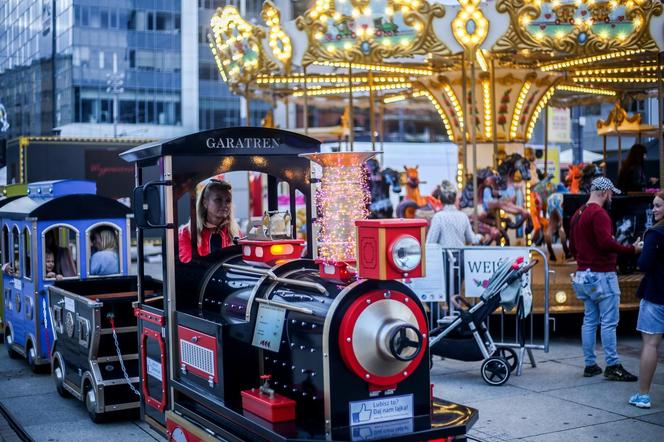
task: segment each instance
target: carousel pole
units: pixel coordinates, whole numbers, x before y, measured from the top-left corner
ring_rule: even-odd
[[[304,131],[305,135],[308,135],[309,124],[308,123],[308,94],[307,90],[308,86],[307,83],[307,79],[306,66],[303,66],[303,117],[304,121],[303,123]]]
[[[548,116],[548,105],[544,107],[544,167],[543,174],[544,172],[544,177],[548,176],[548,147],[549,149],[548,142],[549,133]]]
[[[477,149],[476,124],[476,119],[477,117],[475,113],[476,104],[475,95],[475,88],[476,84],[475,77],[475,56],[474,51],[477,49],[473,49],[470,60],[470,71],[471,75],[470,82],[471,80],[470,91],[471,110],[470,123],[471,139],[473,154],[473,159],[472,163],[473,171],[473,177],[476,177],[477,171]],[[478,200],[478,186],[474,184],[473,188],[474,218],[473,223],[474,231],[477,232],[479,225],[477,204]],[[466,101],[465,96],[463,101]]]
[[[354,132],[353,99],[353,93],[352,70],[352,65],[349,61],[348,70],[349,92],[349,110],[348,114],[349,122],[349,150],[352,152],[354,149]]]
[[[495,62],[493,58],[491,58],[491,66],[490,81],[491,85],[492,105],[492,110],[491,108],[492,116],[492,126],[493,148],[493,159],[494,167],[497,167],[498,142],[497,137],[497,124],[496,117],[497,113],[496,104],[496,94],[495,71]]]
[[[664,105],[664,74],[663,70],[664,66],[664,52],[660,52],[658,55],[658,67],[657,71],[658,83],[658,113],[657,111],[658,119],[658,124],[659,130],[658,134],[659,158],[659,179],[660,189],[664,190]]]
[[[369,113],[370,123],[371,139],[371,143],[372,151],[376,152],[376,148],[375,123],[375,117],[374,113],[375,109],[375,95],[373,85],[373,75],[372,71],[368,71],[369,96]]]
[[[618,132],[618,152],[617,165],[618,175],[620,174],[622,159],[622,138],[620,132]]]
[[[384,121],[385,111],[385,104],[381,99],[379,107],[379,121],[380,151],[380,164],[384,164],[384,139],[385,125]]]
[[[463,130],[461,130],[462,144],[462,149],[463,155],[462,160],[464,164],[462,166],[465,173],[467,173],[467,169],[466,165],[467,161],[467,139],[466,135],[467,119],[467,107],[466,105],[467,101],[466,96],[467,92],[465,64],[465,54],[463,51],[461,54],[461,62],[462,84],[462,91],[463,99],[461,100],[462,110],[463,115],[462,116]],[[477,186],[476,185],[476,178],[473,174],[473,181],[474,179],[473,187]],[[464,175],[463,180],[465,186],[465,177]],[[474,203],[476,202],[474,199]]]
[[[245,113],[246,111],[245,120],[245,124],[247,127],[251,126],[251,118],[250,111],[251,109],[250,104],[249,83],[246,83],[245,86]]]
[[[285,128],[287,131],[290,127],[290,118],[289,103],[289,99],[287,95],[285,98],[284,96],[284,100],[286,111],[285,122],[286,128]]]
[[[607,157],[607,139],[606,135],[603,135],[603,161],[606,165]]]

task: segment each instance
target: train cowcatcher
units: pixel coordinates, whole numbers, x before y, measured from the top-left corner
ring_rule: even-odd
[[[164,432],[170,440],[263,440],[267,441],[324,440],[437,440],[464,435],[477,419],[478,410],[434,398],[430,375],[427,323],[424,306],[402,279],[424,275],[424,223],[418,220],[339,220],[357,241],[352,250],[345,250],[354,258],[336,262],[322,257],[322,245],[314,242],[314,226],[329,232],[321,223],[332,207],[319,204],[325,188],[325,180],[346,167],[361,167],[362,155],[319,154],[320,142],[309,137],[277,129],[243,127],[217,129],[139,146],[121,154],[124,159],[135,164],[134,215],[138,228],[138,300],[136,307],[140,348],[141,416],[153,427]],[[263,223],[230,246],[200,257],[195,235],[191,234],[192,259],[185,263],[179,260],[178,226],[187,222],[195,232],[197,185],[235,171],[252,171],[267,174],[267,212]],[[163,300],[149,303],[144,292],[146,277],[143,267],[143,237],[147,230],[161,235],[163,259]],[[296,216],[285,216],[287,228],[276,236],[270,230],[277,208],[277,189],[288,187],[291,214],[295,213],[296,193],[302,194],[306,203],[304,227]],[[312,178],[312,160],[325,166]],[[336,194],[336,205],[352,197]],[[306,232],[306,240],[296,237],[302,226]],[[317,209],[313,203],[315,192],[320,200]]]

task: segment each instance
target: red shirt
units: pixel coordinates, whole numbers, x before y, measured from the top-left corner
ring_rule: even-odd
[[[582,271],[588,269],[595,272],[616,272],[617,254],[621,253],[626,254],[635,253],[632,245],[625,246],[619,243],[614,239],[612,222],[607,211],[594,202],[583,206],[576,211],[571,220],[570,250],[577,260],[577,270]],[[579,218],[579,212],[583,211]]]
[[[179,247],[179,258],[182,263],[187,263],[191,260],[192,256],[191,237],[189,223],[180,228],[178,237]],[[207,256],[210,252],[210,242],[212,234],[212,230],[208,228],[204,227],[201,232],[201,240],[198,246],[198,256]],[[221,237],[221,244],[222,248],[231,246],[233,242],[226,226],[220,230],[219,234]]]

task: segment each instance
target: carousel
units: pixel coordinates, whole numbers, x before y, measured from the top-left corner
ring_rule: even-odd
[[[659,159],[664,158],[661,117],[655,126],[645,125],[626,114],[619,104],[654,96],[662,108],[664,59],[664,8],[660,0],[468,0],[446,1],[402,0],[318,0],[292,20],[270,0],[263,3],[259,24],[241,15],[235,6],[220,7],[211,19],[209,41],[221,76],[233,92],[245,98],[247,116],[251,100],[263,100],[277,106],[297,106],[300,126],[286,120],[286,128],[314,136],[345,136],[347,149],[353,151],[355,114],[367,113],[373,151],[384,141],[383,119],[387,108],[428,106],[438,114],[443,132],[458,146],[457,185],[462,194],[462,206],[484,237],[501,245],[516,244],[526,246],[551,240],[562,233],[562,212],[550,219],[547,201],[559,188],[545,175],[537,177],[533,152],[526,147],[542,114],[547,114],[549,106],[564,107],[601,103],[618,103],[615,110],[597,131],[600,137],[620,136],[621,131],[659,138]],[[341,109],[338,127],[308,128],[312,109],[329,107],[331,102]],[[435,198],[420,195],[418,190],[397,215],[404,216],[435,211]],[[487,202],[484,197],[508,189],[513,198]],[[548,164],[548,118],[544,115],[544,164]],[[418,183],[416,175],[402,174],[401,185],[409,189]],[[664,177],[664,162],[660,161],[659,175]]]

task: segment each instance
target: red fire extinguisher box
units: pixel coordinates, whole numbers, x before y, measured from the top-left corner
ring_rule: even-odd
[[[257,387],[253,389],[241,391],[243,409],[248,411],[270,422],[284,422],[294,420],[296,415],[295,409],[296,405],[296,401],[275,393],[272,397],[261,392]]]

